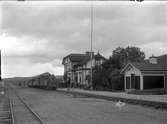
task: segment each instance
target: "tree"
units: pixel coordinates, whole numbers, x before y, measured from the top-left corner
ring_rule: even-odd
[[[127,54],[127,60],[131,62],[140,62],[144,61],[145,57],[145,53],[141,51],[140,52],[140,48],[134,47],[130,47],[128,46],[125,50]]]
[[[103,66],[95,66],[93,69],[93,86],[92,84],[93,88],[93,89],[98,90],[100,90],[109,89],[108,78],[107,70],[103,68],[101,67]]]
[[[140,62],[144,61],[145,56],[144,52],[140,51],[140,48],[136,47],[131,47],[127,46],[129,47],[123,48],[119,47],[117,48],[113,51],[112,60],[113,62],[117,63],[118,67],[119,68],[120,68],[126,64],[126,63],[131,62]]]
[[[123,89],[124,85],[123,80],[123,75],[120,74],[120,70],[129,62],[143,62],[145,58],[145,54],[144,52],[140,50],[140,48],[132,46],[132,47],[129,46],[125,48],[120,47],[116,48],[113,52],[113,54],[110,60],[112,65],[112,69],[109,73],[108,71],[109,76],[107,77],[111,78],[111,81],[112,89]]]
[[[123,89],[124,85],[123,80],[123,75],[120,74],[120,72],[121,68],[127,64],[129,62],[140,62],[144,61],[145,56],[144,52],[141,51],[140,48],[136,47],[129,47],[129,46],[125,48],[121,47],[116,48],[113,52],[112,56],[110,56],[108,60],[107,60],[99,67],[97,67],[93,68],[93,88],[96,89],[102,89],[119,90]]]

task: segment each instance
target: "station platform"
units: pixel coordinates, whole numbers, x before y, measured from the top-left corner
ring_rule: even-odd
[[[86,95],[86,96],[98,98],[105,99],[113,101],[116,101],[121,100],[127,103],[138,104],[146,105],[155,107],[160,108],[158,107],[166,108],[167,110],[167,95],[142,95],[128,94],[125,92],[119,92],[103,91],[86,90],[81,89],[73,88],[69,90],[66,88],[58,88],[57,91],[62,92],[75,94]]]

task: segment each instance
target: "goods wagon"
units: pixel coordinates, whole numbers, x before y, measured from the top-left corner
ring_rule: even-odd
[[[56,89],[57,87],[57,83],[58,83],[55,76],[49,73],[44,73],[33,77],[27,81],[27,85],[30,87],[38,88],[49,89]]]

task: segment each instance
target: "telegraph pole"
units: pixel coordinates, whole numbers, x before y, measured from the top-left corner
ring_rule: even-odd
[[[1,74],[2,76],[1,71],[1,49],[0,51],[0,82],[2,79],[2,77]]]
[[[3,95],[4,95],[4,90],[5,92],[4,87],[4,82],[2,81],[1,72],[1,49],[0,52],[0,94]]]
[[[92,64],[93,54],[93,1],[91,1],[91,15],[90,13],[91,19],[91,33],[90,31],[91,35],[90,33],[91,37],[90,36],[91,40],[90,38],[91,42],[90,46],[91,44],[91,72],[90,79],[91,77],[90,82],[90,86],[92,87],[90,87],[92,90],[93,78],[93,71],[92,67],[93,63]]]

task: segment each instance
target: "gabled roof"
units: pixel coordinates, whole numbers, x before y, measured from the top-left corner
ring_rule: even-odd
[[[69,59],[70,57],[71,62],[78,62],[82,61],[85,57],[85,55],[83,54],[70,54]]]
[[[94,56],[95,60],[99,60],[102,59],[106,60],[105,56],[104,58],[99,52]]]
[[[76,54],[72,53],[74,54],[70,54],[63,58],[63,62],[61,63],[64,63],[64,60],[67,58],[69,58],[71,62],[79,62],[83,61],[84,57],[85,59],[85,54]]]
[[[90,56],[84,56],[86,57],[82,60],[84,61],[81,61],[81,62],[74,65],[74,67],[80,66],[87,63],[91,58]]]
[[[140,62],[142,63],[137,62],[135,63],[128,63],[121,71],[121,73],[125,73],[123,72],[125,71],[128,66],[129,68],[129,65],[134,67],[140,70],[141,71],[167,71],[167,65],[165,64],[153,64],[146,62]]]
[[[64,64],[64,60],[67,58],[69,58],[71,62],[76,62],[78,63],[74,65],[75,67],[80,66],[87,63],[89,60],[90,62],[91,57],[90,54],[85,53],[87,54],[76,54],[72,53],[74,54],[70,54],[63,58],[62,64]],[[104,57],[98,52],[95,56],[93,53],[93,59],[98,60],[102,59],[105,60],[106,60],[105,57]]]
[[[75,65],[75,67],[80,66],[87,63],[87,62],[91,60],[91,56],[90,55],[86,55],[84,60],[79,63]],[[92,59],[99,60],[101,59],[106,60],[99,52],[97,54],[92,56]]]
[[[129,66],[134,67],[131,63],[127,63],[121,70],[120,72],[122,75]]]

